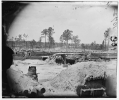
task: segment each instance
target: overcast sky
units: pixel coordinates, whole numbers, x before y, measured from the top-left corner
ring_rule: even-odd
[[[111,28],[113,27],[113,23],[111,22],[114,18],[113,14],[114,10],[110,7],[109,6],[107,7],[106,3],[102,2],[90,2],[84,3],[78,2],[80,3],[72,2],[65,3],[61,2],[39,2],[33,3],[33,2],[25,8],[18,16],[14,21],[10,28],[9,33],[10,33],[10,37],[15,37],[19,35],[20,34],[28,34],[28,40],[30,40],[34,39],[37,41],[38,41],[41,35],[41,31],[44,29],[48,29],[46,28],[51,27],[53,28],[55,32],[53,35],[54,38],[56,42],[57,42],[61,41],[59,39],[64,30],[69,29],[73,31],[72,35],[78,35],[80,40],[81,40],[81,43],[90,43],[94,41],[96,41],[96,43],[102,43],[102,42],[104,38],[104,33],[107,28]],[[44,41],[44,37],[43,40],[41,41]]]

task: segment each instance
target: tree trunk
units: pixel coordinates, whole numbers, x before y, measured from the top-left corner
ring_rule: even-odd
[[[33,49],[33,42],[32,44],[32,51]]]
[[[68,45],[68,41],[67,39],[67,44],[66,51],[67,53]]]
[[[106,37],[105,39],[105,51],[106,49]]]
[[[108,39],[108,51],[109,49],[109,37]]]
[[[45,50],[46,48],[46,34],[45,36]]]
[[[76,47],[76,42],[75,45],[75,50],[77,46]]]
[[[27,49],[27,37],[25,43],[26,41],[26,51]]]
[[[49,50],[51,46],[50,39],[49,37],[49,39]]]

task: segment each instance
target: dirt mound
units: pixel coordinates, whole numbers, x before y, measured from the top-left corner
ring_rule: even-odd
[[[78,86],[79,87],[85,84],[88,79],[90,80],[90,77],[93,78],[91,77],[95,78],[104,77],[104,73],[106,72],[107,76],[112,75],[112,73],[116,73],[115,72],[114,68],[115,70],[116,64],[117,63],[114,59],[114,61],[106,62],[96,62],[92,61],[88,62],[83,62],[72,65],[67,68],[59,68],[62,66],[57,66],[57,68],[54,64],[52,67],[51,66],[49,71],[48,67],[49,69],[48,64],[44,66],[43,67],[44,68],[38,69],[36,70],[41,73],[39,75],[40,79],[42,77],[47,81],[41,82],[37,82],[33,80],[20,71],[19,72],[19,68],[17,68],[14,66],[10,68],[15,70],[10,70],[9,68],[10,73],[8,75],[10,80],[14,80],[10,84],[13,89],[13,90],[20,91],[18,92],[28,90],[28,92],[32,93],[35,89],[35,94],[37,91],[37,90],[42,92],[42,88],[44,88],[46,90],[45,93],[43,93],[44,96],[60,95],[65,95],[76,94],[76,90]],[[88,86],[89,87],[93,85],[95,89],[95,85],[97,87],[101,87],[94,82],[90,82],[88,84],[87,82]],[[52,77],[49,81],[49,75],[51,75],[47,73],[52,73],[52,74]],[[57,73],[58,72],[57,76],[56,76],[55,72],[55,69]],[[43,66],[41,66],[37,67],[39,68]],[[27,70],[28,72],[28,68],[26,68]],[[43,73],[40,72],[42,71]],[[46,80],[45,78],[46,76]]]
[[[82,85],[86,84],[85,83],[85,80],[89,77],[104,77],[104,73],[106,69],[106,65],[105,67],[104,64],[95,62],[81,62],[83,63],[78,63],[74,65],[73,65],[67,69],[62,71],[59,75],[58,75],[50,82],[51,86],[57,90],[61,90],[65,91],[69,90],[71,91],[75,91],[77,86]]]

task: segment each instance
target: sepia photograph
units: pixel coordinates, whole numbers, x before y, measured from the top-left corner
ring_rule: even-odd
[[[117,65],[118,39],[118,1],[54,1],[8,1],[4,0],[1,1],[2,9],[2,26],[2,69],[1,67],[2,77],[1,81],[2,85],[2,98],[117,98]]]

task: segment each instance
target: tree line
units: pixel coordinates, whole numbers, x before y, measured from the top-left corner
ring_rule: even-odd
[[[68,29],[66,29],[66,31],[65,29],[63,33],[60,37],[60,41],[62,45],[61,46],[61,47],[66,44],[66,48],[68,48],[68,41],[71,40],[72,40],[72,41],[76,47],[78,44],[79,46],[80,40],[78,37],[79,36],[73,36],[72,32],[73,33],[74,32]],[[53,33],[55,33],[53,28],[51,27],[47,28],[49,29],[45,29],[41,32],[42,34],[43,36],[44,34],[45,40],[45,45],[46,43],[46,37],[48,37],[49,48],[50,47],[52,47],[55,43],[55,41],[53,37]],[[42,35],[40,38],[40,42],[42,37]],[[45,46],[46,48],[46,45]]]
[[[47,48],[62,47],[66,48],[66,51],[69,47],[73,46],[73,48],[81,48],[85,50],[86,49],[101,50],[107,50],[109,47],[109,43],[110,35],[109,37],[110,28],[107,29],[104,33],[104,41],[103,39],[102,44],[97,44],[96,41],[95,41],[90,44],[86,44],[82,43],[82,44],[80,43],[81,41],[78,36],[79,35],[74,36],[76,35],[73,35],[73,31],[68,29],[64,30],[64,31],[61,35],[59,39],[60,41],[60,43],[56,43],[54,39],[53,35],[55,32],[53,28],[52,27],[48,27],[50,28],[44,29],[41,31],[41,35],[39,39],[39,41],[35,41],[34,39],[30,41],[27,40],[28,36],[28,35],[24,33],[23,35],[19,34],[21,35],[17,35],[19,36],[14,38],[15,37],[13,37],[7,41],[11,41],[12,47],[14,44],[14,47],[19,45],[20,46],[22,42],[22,46],[26,47],[26,49],[29,44],[31,49],[32,48],[33,49],[37,43],[38,46],[39,44],[39,48]],[[45,43],[42,42],[43,37],[45,39]],[[72,42],[70,43],[69,44],[69,39]]]

